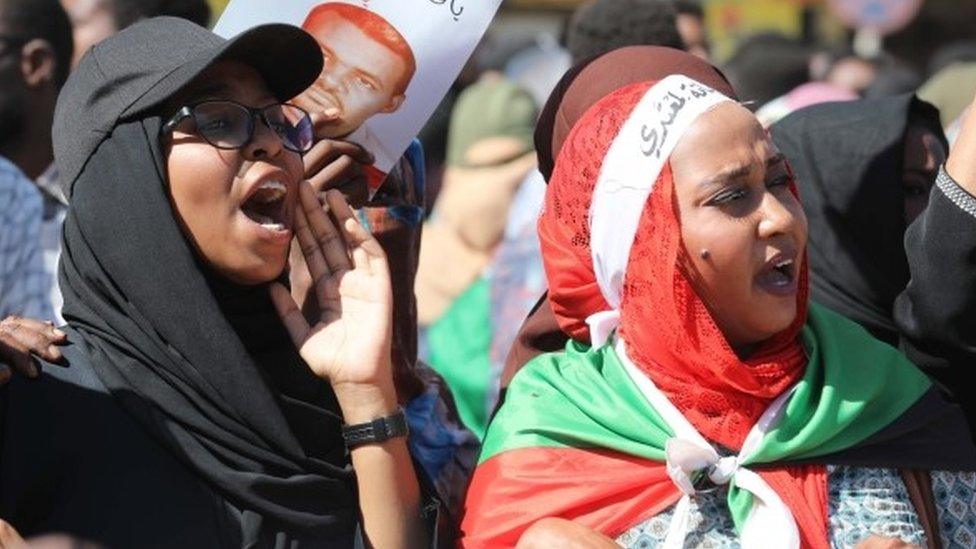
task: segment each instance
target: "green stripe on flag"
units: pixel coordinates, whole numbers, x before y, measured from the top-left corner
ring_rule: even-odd
[[[481,457],[482,462],[503,451],[534,447],[604,448],[657,461],[664,461],[664,442],[674,434],[639,391],[618,360],[611,345],[596,350],[570,340],[563,353],[550,353],[535,358],[516,375],[506,393],[505,402],[492,422],[484,441]]]

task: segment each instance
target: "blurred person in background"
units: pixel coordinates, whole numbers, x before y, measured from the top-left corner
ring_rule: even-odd
[[[494,34],[490,28],[477,46],[448,92],[438,105],[431,117],[420,131],[418,137],[423,146],[425,163],[427,173],[426,192],[426,214],[429,215],[438,197],[446,168],[448,137],[452,114],[456,103],[461,93],[488,73],[505,74],[508,62],[521,51],[532,46],[533,40],[510,40]],[[545,72],[553,69],[546,67]]]
[[[917,73],[895,59],[887,58],[877,62],[868,61],[848,52],[840,54],[821,52],[812,55],[808,63],[811,81],[800,85],[785,94],[762,105],[755,113],[764,127],[769,127],[791,113],[806,107],[822,103],[854,100],[863,96],[882,97],[914,92],[920,82]]]
[[[210,5],[205,0],[60,0],[69,16],[74,30],[74,56],[71,64],[75,66],[90,47],[142,19],[150,17],[165,15],[183,18],[205,27],[209,26],[211,15]]]
[[[553,37],[547,34],[539,34],[533,43],[512,55],[505,64],[504,73],[511,80],[531,93],[537,104],[543,104],[548,98],[553,88],[559,80],[572,65],[572,58],[568,51],[559,45]]]
[[[57,96],[70,71],[70,61],[72,54],[71,27],[65,12],[58,3],[45,0],[1,0],[0,5],[0,44],[3,48],[4,62],[3,71],[0,75],[0,120],[4,121],[0,133],[0,153],[19,167],[28,178],[36,179],[49,169],[53,161],[53,150],[51,142],[51,128]]]
[[[682,40],[685,50],[707,61],[710,57],[710,43],[708,39],[704,10],[698,0],[673,0],[676,12],[676,25]]]
[[[24,315],[36,318],[52,318],[49,300],[49,279],[44,270],[39,234],[42,212],[42,200],[37,190],[16,166],[0,156],[0,315]],[[0,362],[0,383],[9,379],[11,373],[8,367]],[[3,355],[8,343],[0,339],[0,355]]]
[[[929,59],[926,65],[926,74],[930,77],[934,75],[950,65],[958,63],[969,63],[976,62],[976,40],[957,40],[944,45],[934,52]]]
[[[791,113],[812,105],[829,102],[851,101],[860,98],[857,94],[848,90],[823,82],[809,82],[796,87],[788,93],[767,103],[756,111],[756,115],[762,125],[767,128],[774,124]]]
[[[776,33],[767,32],[754,35],[742,41],[730,59],[721,67],[732,83],[747,107],[756,110],[778,97],[809,81],[809,66],[811,54],[807,47],[798,41]]]
[[[15,314],[53,320],[60,307],[60,294],[57,290],[56,271],[61,222],[64,212],[63,198],[55,182],[51,129],[57,96],[69,72],[72,53],[71,27],[65,12],[55,0],[0,0],[0,140],[0,181],[1,193],[0,215],[4,218],[0,232],[0,270],[4,271],[0,285],[0,317]]]
[[[976,89],[976,62],[961,61],[952,63],[931,76],[918,90],[919,97],[935,106],[939,109],[943,126],[947,128],[959,119],[971,102],[973,89]]]
[[[879,68],[875,62],[852,53],[845,53],[838,56],[826,74],[824,81],[838,88],[847,90],[862,96],[878,76]]]
[[[928,78],[918,90],[919,95],[939,108],[943,126],[951,144],[953,143],[961,130],[971,98],[969,92],[976,87],[976,41],[964,40],[950,43],[937,50],[930,59],[926,69]]]
[[[447,167],[441,192],[430,218],[424,226],[416,284],[419,325],[425,329],[426,353],[430,364],[445,377],[457,400],[462,419],[478,435],[486,424],[491,371],[489,353],[493,333],[490,315],[490,285],[484,274],[503,236],[510,207],[521,185],[536,164],[532,135],[537,115],[537,106],[529,93],[500,76],[489,74],[463,92],[452,115],[449,137]]]
[[[568,29],[566,42],[574,64],[624,46],[641,45],[657,45],[680,49],[685,47],[677,26],[677,11],[671,0],[595,0],[580,7],[574,12]]]
[[[922,75],[907,64],[894,57],[885,57],[879,63],[878,75],[863,93],[864,98],[877,98],[893,96],[916,92],[923,82]]]

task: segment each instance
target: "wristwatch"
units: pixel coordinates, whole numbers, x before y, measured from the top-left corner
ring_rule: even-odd
[[[391,439],[408,435],[409,430],[405,414],[401,407],[391,415],[379,418],[369,422],[352,425],[346,425],[342,427],[342,434],[347,447],[351,450],[362,445],[384,442]]]

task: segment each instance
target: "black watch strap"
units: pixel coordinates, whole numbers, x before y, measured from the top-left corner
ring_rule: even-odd
[[[346,445],[350,450],[363,445],[384,442],[394,438],[408,436],[409,430],[405,414],[402,408],[398,408],[394,414],[361,424],[343,426],[342,431]]]

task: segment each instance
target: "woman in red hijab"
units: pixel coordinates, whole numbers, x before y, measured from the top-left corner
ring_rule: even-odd
[[[953,539],[955,524],[945,520],[948,501],[936,487],[976,484],[976,452],[962,416],[900,352],[877,341],[852,322],[808,303],[806,256],[807,227],[789,166],[752,114],[727,95],[681,72],[618,87],[587,109],[571,129],[557,157],[539,227],[552,311],[562,331],[572,338],[564,352],[541,355],[513,378],[504,402],[490,426],[467,501],[462,546],[501,547],[532,542],[531,527],[564,519],[587,534],[572,538],[578,546],[588,538],[630,546],[850,547],[874,535],[887,535],[920,545]]]

